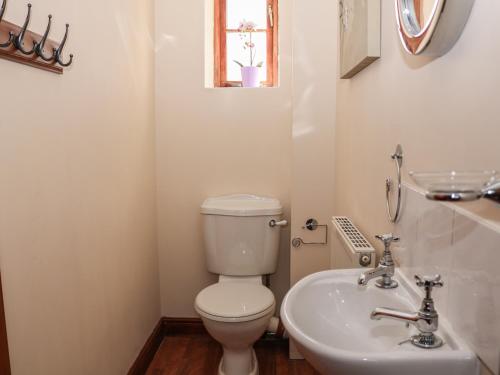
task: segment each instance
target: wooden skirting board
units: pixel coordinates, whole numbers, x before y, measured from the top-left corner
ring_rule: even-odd
[[[208,335],[201,319],[199,318],[172,318],[162,317],[149,337],[139,355],[130,369],[127,375],[144,375],[146,372],[160,346],[163,340],[166,336],[189,335]],[[277,335],[278,338],[283,338],[284,329],[280,321],[280,326]]]
[[[165,336],[170,336],[192,334],[208,334],[200,318],[170,318],[162,317],[149,337],[139,355],[128,372],[128,375],[144,375],[158,350]]]
[[[162,318],[165,336],[181,335],[190,334],[208,334],[200,318]]]
[[[5,375],[10,375],[11,373],[9,355],[5,317],[3,299],[3,294],[2,290],[1,277],[0,278],[0,374]]]
[[[164,323],[162,318],[156,326],[140,352],[136,360],[135,360],[128,373],[128,375],[141,375],[145,374],[156,353],[162,342],[164,337]]]
[[[200,318],[170,318],[162,317],[159,321],[151,334],[128,372],[128,375],[144,375],[152,361],[162,342],[166,336],[187,335],[206,335],[208,334]],[[1,291],[1,280],[0,283],[0,374],[5,375],[10,375],[10,366],[8,352],[7,338],[3,313],[3,302]]]

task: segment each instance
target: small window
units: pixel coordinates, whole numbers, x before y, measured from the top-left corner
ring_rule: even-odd
[[[215,0],[214,49],[214,87],[236,87],[247,86],[252,87],[259,86],[272,87],[277,86],[278,78],[278,17],[277,0]],[[245,73],[245,82],[242,81]],[[251,84],[253,78],[254,85]]]

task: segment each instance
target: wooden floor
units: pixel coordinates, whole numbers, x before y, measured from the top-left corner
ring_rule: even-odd
[[[178,336],[167,336],[162,343],[149,368],[146,375],[217,375],[218,365],[223,352],[220,345],[210,337],[206,335],[180,335]],[[256,344],[255,348],[259,364],[260,375],[319,375],[304,360],[288,360],[288,345],[286,341],[261,341]]]

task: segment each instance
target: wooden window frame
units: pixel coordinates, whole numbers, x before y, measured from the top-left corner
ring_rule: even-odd
[[[228,0],[214,0],[215,5],[214,34],[214,87],[241,87],[241,81],[227,81],[227,61],[226,34],[229,32],[239,32],[236,30],[227,29],[226,6]],[[267,7],[271,6],[273,17],[272,26],[269,14],[267,17],[267,30],[262,29],[256,30],[261,32],[265,31],[267,36],[267,80],[261,84],[265,87],[276,87],[278,84],[278,29],[279,22],[278,11],[278,0],[267,0]]]

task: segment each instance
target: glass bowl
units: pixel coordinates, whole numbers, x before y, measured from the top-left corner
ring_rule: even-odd
[[[434,200],[455,201],[469,201],[478,199],[482,197],[486,188],[490,185],[500,180],[500,175],[495,171],[482,171],[460,172],[453,171],[449,172],[410,172],[409,174],[416,183],[427,191],[427,197]]]

